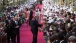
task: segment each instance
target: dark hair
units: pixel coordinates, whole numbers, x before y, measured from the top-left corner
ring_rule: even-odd
[[[71,22],[69,18],[68,20],[67,18],[66,23],[70,23]]]
[[[28,8],[25,9],[28,11]]]
[[[63,34],[59,32],[58,35],[59,40],[64,40],[64,35]]]
[[[54,40],[53,36],[50,37],[50,42],[53,42]]]
[[[61,29],[64,30],[65,30],[65,24],[61,23],[60,26]]]
[[[69,12],[66,13],[69,15],[71,15],[71,13]]]

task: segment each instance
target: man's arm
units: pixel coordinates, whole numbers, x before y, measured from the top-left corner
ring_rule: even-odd
[[[38,27],[41,27],[42,25],[43,24],[39,24],[37,20],[35,23]]]

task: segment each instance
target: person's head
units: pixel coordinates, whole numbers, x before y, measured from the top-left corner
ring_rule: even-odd
[[[26,8],[26,11],[28,11],[28,8]]]
[[[76,15],[72,14],[71,15],[71,19],[74,19],[74,16]]]
[[[54,30],[52,33],[54,37],[57,32],[57,30]]]
[[[74,22],[72,26],[72,27],[76,27],[76,23]]]
[[[76,41],[76,37],[75,36],[71,36],[68,38],[68,42],[71,43],[75,43]]]
[[[17,21],[18,19],[17,15],[16,17],[15,15],[14,20]]]
[[[58,40],[58,33],[55,33],[54,35],[54,39],[57,40]]]
[[[69,12],[67,12],[67,15],[71,15],[71,13]]]
[[[72,35],[76,36],[75,32],[73,31],[72,30]]]
[[[66,32],[70,32],[71,31],[71,27],[67,27],[65,28]]]
[[[61,29],[64,30],[65,30],[65,24],[61,23],[60,26]]]
[[[54,41],[54,37],[52,36],[50,36],[50,42],[52,43]]]
[[[58,33],[58,39],[61,40],[59,41],[64,40],[64,35],[62,33]]]
[[[34,16],[34,19],[38,20],[38,16]]]
[[[65,24],[71,23],[70,19],[67,19],[65,23],[67,23]]]

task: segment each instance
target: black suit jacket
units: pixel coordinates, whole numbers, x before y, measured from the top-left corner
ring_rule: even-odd
[[[12,34],[17,34],[18,30],[19,32],[20,25],[19,20],[18,22],[17,20],[18,24],[14,23],[16,22],[12,20],[11,22],[11,26],[12,32],[11,30]],[[19,26],[19,28],[16,28],[16,26]]]
[[[30,26],[31,24],[31,29],[32,33],[37,33],[38,31],[38,27],[41,27],[42,25],[38,23],[38,21],[34,19],[33,21],[32,19]]]
[[[10,24],[9,26],[9,22],[8,18],[6,21],[5,19],[6,27],[6,31],[7,33],[11,33],[11,27],[10,29],[11,23]],[[11,22],[11,19],[10,21]]]

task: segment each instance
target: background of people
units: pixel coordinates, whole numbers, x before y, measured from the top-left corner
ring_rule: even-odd
[[[23,9],[21,6],[16,6],[12,8],[13,7],[8,7],[4,12],[3,10],[3,14],[1,18],[0,19],[0,40],[3,40],[1,41],[0,41],[1,43],[5,42],[10,43],[10,38],[12,43],[17,43],[15,42],[20,43],[20,27],[25,21],[27,24],[28,27],[30,24],[32,35],[33,33],[33,39],[32,43],[37,43],[37,37],[38,31],[38,27],[39,27],[43,28],[41,30],[42,33],[43,31],[45,41],[47,42],[45,43],[72,43],[70,42],[75,43],[76,43],[76,15],[75,14],[71,12],[71,8],[69,11],[69,8],[65,8],[65,9],[60,7],[60,6],[52,4],[52,1],[51,3],[48,1],[43,0],[42,9],[39,8],[39,7],[35,9],[36,10],[35,13],[33,9],[30,8],[30,9],[24,6],[23,5]],[[42,20],[40,14],[42,14],[43,18],[42,16],[43,19]],[[16,40],[17,37],[17,42]],[[33,16],[34,14],[34,18]],[[39,24],[40,23],[42,24]]]
[[[23,7],[26,5],[19,6],[18,4],[17,6],[13,6],[13,7],[10,6],[6,8],[7,9],[2,12],[3,13],[0,19],[0,43],[12,43],[10,42],[15,43],[20,43],[20,28],[22,24],[26,21],[28,27],[30,24],[31,19],[32,21],[33,15],[33,9],[30,8],[29,10],[27,7]],[[16,41],[16,39],[17,39],[17,40]]]
[[[46,0],[43,0],[43,9],[42,10],[43,11],[43,22],[42,23],[44,26],[43,26],[43,30],[42,30],[44,35],[44,37],[46,41],[46,43],[71,43],[72,42],[72,43],[76,43],[75,39],[76,40],[76,31],[72,30],[76,28],[74,27],[76,25],[75,17],[76,15],[74,13],[72,13],[72,10],[68,8],[65,7],[65,8],[63,8],[59,6],[57,4],[56,5],[55,4],[52,4],[52,2],[49,2],[49,0],[47,1]],[[72,37],[73,39],[70,40],[69,38]],[[73,37],[74,37],[74,38]],[[74,40],[73,39],[74,39]],[[72,41],[71,41],[72,40]],[[50,41],[50,42],[49,41]]]

